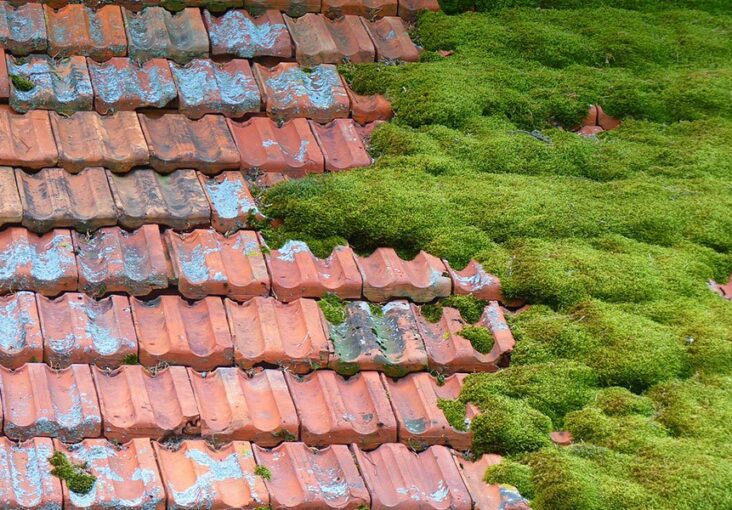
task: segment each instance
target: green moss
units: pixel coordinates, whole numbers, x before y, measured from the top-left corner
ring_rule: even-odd
[[[629,390],[619,387],[610,387],[599,392],[596,398],[595,405],[604,413],[611,416],[624,416],[632,414],[639,414],[643,416],[651,416],[654,411],[653,402],[649,398],[631,393]]]
[[[20,74],[10,74],[10,79],[12,84],[15,89],[21,92],[29,92],[35,88],[35,84],[28,76]]]
[[[140,364],[139,358],[137,354],[129,354],[125,355],[122,361],[123,366],[124,365],[136,365]]]
[[[442,306],[439,304],[427,304],[421,306],[420,310],[422,315],[427,321],[431,323],[438,323],[442,316]]]
[[[342,324],[346,319],[346,303],[340,298],[337,295],[328,293],[321,299],[318,303],[326,319],[329,322],[334,325]]]
[[[86,466],[73,464],[69,460],[63,452],[57,451],[49,458],[49,462],[53,467],[51,474],[65,481],[69,490],[75,493],[84,495],[89,493],[93,489],[96,479],[96,477],[88,472]]]
[[[266,466],[262,465],[257,465],[254,472],[255,475],[260,477],[264,479],[265,480],[270,480],[272,476],[271,470]]]
[[[476,298],[472,295],[453,295],[441,300],[440,305],[455,308],[460,312],[462,318],[469,324],[475,324],[480,320],[487,302]]]
[[[479,326],[467,326],[462,329],[459,334],[463,337],[470,341],[471,344],[475,350],[483,354],[487,354],[492,350],[494,343],[494,339],[490,331],[483,327]]]
[[[370,314],[375,317],[383,317],[384,313],[382,308],[380,304],[374,303],[369,303],[369,306]]]
[[[438,399],[438,408],[442,410],[449,424],[454,428],[462,431],[467,430],[466,417],[466,412],[465,414],[466,407],[464,403],[458,400],[452,400]]]
[[[529,466],[508,459],[504,459],[499,463],[489,467],[486,472],[485,477],[486,482],[492,484],[508,484],[516,487],[524,498],[532,499],[535,492],[532,479],[532,471]]]

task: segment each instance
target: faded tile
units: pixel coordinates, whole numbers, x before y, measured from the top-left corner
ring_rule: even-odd
[[[419,60],[419,50],[411,39],[404,23],[401,18],[395,17],[386,17],[372,21],[362,18],[362,21],[373,42],[376,49],[376,59],[381,62],[392,62],[396,61],[415,62]]]
[[[332,20],[321,14],[314,14],[310,13],[298,18],[291,18],[285,15],[285,21],[293,39],[297,62],[304,66],[312,66],[320,64],[340,64],[345,62],[358,63],[374,62],[375,58],[375,49],[373,44],[358,16],[345,16]]]
[[[179,63],[185,63],[194,58],[205,57],[208,52],[208,39],[199,8],[186,8],[176,13],[172,13],[161,7],[145,7],[141,12],[136,13],[124,8],[123,13],[129,47],[129,56],[134,60],[143,62],[155,58],[167,58]]]
[[[68,57],[77,55],[90,57],[98,61],[103,61],[115,56],[125,56],[127,51],[127,43],[121,9],[116,5],[106,5],[93,9],[81,4],[69,4],[57,10],[44,4],[44,10],[48,35],[48,53],[54,57]]]
[[[247,228],[254,219],[260,221],[264,219],[249,189],[247,182],[239,171],[225,171],[217,176],[209,177],[199,174],[199,179],[209,203],[211,212],[211,226],[220,233],[228,233]]]
[[[332,172],[342,171],[371,165],[372,159],[368,153],[358,132],[355,128],[355,122],[351,119],[336,119],[325,125],[310,121],[312,130],[324,156],[326,170]]]
[[[219,56],[228,55],[241,58],[275,57],[280,58],[292,58],[291,40],[281,13],[277,10],[266,10],[259,17],[254,17],[243,9],[230,10],[219,16],[204,10],[203,15],[211,44],[211,52],[213,56]]]
[[[25,3],[24,5],[14,6],[5,1],[0,1],[0,46],[4,47],[9,53],[22,56],[32,53],[45,53],[47,45],[46,25],[43,12],[43,6],[39,3]]]
[[[7,438],[0,437],[0,493],[3,499],[3,505],[9,509],[48,510],[62,510],[62,490],[60,480],[49,473],[52,469],[48,459],[54,454],[53,441],[49,438],[36,437],[20,443],[13,442]]]
[[[392,118],[393,114],[390,102],[382,95],[377,94],[373,95],[358,95],[346,84],[346,88],[351,104],[351,115],[354,121],[362,125],[377,121],[387,121]]]
[[[20,223],[23,217],[23,208],[16,182],[14,171],[12,167],[0,167],[0,196],[3,198],[0,201],[0,225]]]
[[[0,365],[12,369],[16,369],[26,363],[38,362],[43,359],[43,337],[34,293],[28,292],[18,292],[10,295],[0,297]]]
[[[346,15],[353,15],[362,16],[368,19],[373,19],[386,16],[396,16],[398,11],[398,4],[397,0],[322,0],[321,12],[326,16],[330,18],[336,18]]]

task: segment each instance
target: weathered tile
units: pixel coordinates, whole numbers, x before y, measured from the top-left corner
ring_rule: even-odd
[[[208,39],[199,8],[186,8],[176,13],[172,13],[161,7],[152,6],[144,8],[141,12],[132,12],[127,9],[123,9],[123,13],[129,48],[129,56],[135,61],[145,61],[155,58],[167,58],[179,63],[185,63],[194,58],[205,57],[208,52]]]
[[[124,296],[112,296],[96,301],[81,293],[67,293],[54,299],[37,296],[38,310],[44,342],[44,361],[51,366],[64,368],[72,364],[95,364],[101,367],[116,367],[122,364],[126,357],[137,355],[137,341],[128,298]]]
[[[457,270],[452,267],[447,260],[443,260],[453,283],[453,293],[461,295],[472,295],[481,300],[502,300],[501,283],[499,279],[495,276],[486,272],[483,268],[481,264],[471,259],[469,263],[461,270]]]
[[[320,13],[321,0],[245,0],[244,3],[247,10],[252,13],[259,14],[269,9],[272,9],[283,12],[291,16],[296,17],[301,16],[309,12]]]
[[[197,299],[212,295],[225,295],[239,301],[256,296],[265,296],[269,294],[270,281],[257,234],[252,231],[239,231],[234,235],[226,237],[212,230],[199,229],[189,233],[176,233],[169,230],[165,234],[174,273],[180,293],[188,298]]]
[[[38,362],[43,359],[43,338],[34,294],[29,292],[19,292],[6,296],[0,297],[0,365],[7,368],[16,369],[25,363]]]
[[[330,370],[320,370],[302,377],[286,373],[287,381],[301,424],[301,440],[308,445],[321,447],[333,444],[357,444],[360,448],[371,449],[384,443],[397,442],[397,422],[387,394],[383,386],[378,372],[368,371],[361,372],[347,379]]]
[[[330,18],[336,18],[346,15],[353,15],[362,16],[371,19],[387,16],[396,16],[398,11],[398,4],[397,0],[322,0],[321,12]]]
[[[298,439],[299,421],[282,372],[275,370],[262,370],[251,376],[238,368],[226,367],[219,368],[212,372],[202,374],[189,369],[189,374],[200,413],[201,433],[203,437],[221,441],[238,440],[252,441],[265,446],[273,446],[284,440]]]
[[[361,508],[369,508],[370,497],[353,457],[346,445],[335,445],[319,450],[310,448],[302,443],[287,442],[271,450],[267,450],[255,444],[254,451],[258,463],[268,467],[272,476],[264,482],[269,490],[273,508],[304,509],[317,509],[332,508],[354,510]]]
[[[302,117],[325,123],[339,117],[348,117],[350,105],[345,89],[335,66],[328,64],[318,65],[306,71],[295,63],[283,62],[270,69],[255,63],[254,72],[262,91],[267,114],[278,121]]]
[[[244,441],[234,441],[216,450],[208,441],[190,439],[182,441],[180,444],[167,446],[159,443],[154,444],[155,450],[168,497],[167,509],[171,510],[204,509],[234,509],[269,508],[269,495],[262,478],[256,474],[256,465],[251,445]]]
[[[178,229],[187,230],[194,226],[209,225],[211,212],[204,192],[200,184],[195,170],[179,170],[167,175],[160,174],[150,169],[138,169],[123,175],[107,174],[118,215],[119,224],[127,228],[138,228],[145,224],[153,223]]]
[[[374,129],[380,125],[385,123],[387,121],[381,120],[377,120],[364,125],[356,124],[354,127],[359,134],[365,145],[368,145],[372,136]]]
[[[440,6],[438,0],[398,0],[398,14],[401,18],[410,23],[416,22],[419,13],[425,11],[431,11],[436,12],[440,11]]]
[[[127,43],[121,9],[116,5],[105,5],[95,9],[79,4],[68,4],[57,11],[45,4],[44,9],[48,34],[48,53],[55,57],[67,57],[78,55],[90,57],[98,61],[103,61],[113,57],[126,55],[127,49]]]
[[[136,114],[132,112],[120,112],[102,116],[95,112],[77,112],[70,116],[63,116],[52,111],[50,119],[59,154],[58,164],[69,172],[76,173],[86,167],[103,167],[115,172],[128,172],[132,167],[148,164],[149,154],[146,142]]]
[[[358,63],[373,62],[375,58],[375,49],[373,44],[358,16],[348,15],[332,20],[321,14],[314,14],[310,13],[298,18],[285,17],[285,21],[292,37],[295,48],[295,54],[298,64],[305,66],[312,66],[320,64],[340,64],[345,62]]]
[[[5,413],[4,431],[6,436],[15,440],[24,440],[34,437],[55,437],[67,442],[77,442],[85,438],[99,437],[101,430],[101,417],[95,388],[88,365],[73,365],[65,369],[57,371],[42,363],[27,363],[13,372],[0,366],[0,379],[3,409]]]
[[[273,298],[255,297],[240,305],[230,300],[224,301],[234,344],[236,364],[244,368],[250,368],[258,364],[280,365],[296,373],[304,373],[328,364],[330,348],[326,331],[326,322],[320,309],[315,301],[307,299],[300,299],[288,304],[281,303]]]
[[[480,320],[479,324],[490,331],[494,340],[494,345],[488,356],[496,359],[499,366],[504,367],[508,365],[510,354],[515,345],[515,340],[503,313],[502,309],[496,301],[491,301],[485,308]]]
[[[0,100],[4,100],[2,101],[6,103],[9,97],[10,89],[10,81],[7,70],[7,61],[5,51],[1,46],[0,48]]]
[[[0,437],[0,493],[3,499],[3,505],[9,509],[46,510],[62,510],[62,490],[60,480],[51,474],[52,467],[48,461],[54,451],[52,439],[36,437],[20,443],[15,443],[4,437]]]
[[[0,165],[15,166],[26,168],[36,169],[56,165],[58,155],[47,111],[36,110],[25,114],[16,113],[7,105],[0,105]]]
[[[490,484],[485,481],[486,470],[491,466],[500,463],[502,459],[500,455],[488,454],[483,454],[479,460],[469,461],[461,454],[454,452],[453,457],[473,501],[473,510],[530,510],[528,501],[522,497],[516,488],[507,484]]]
[[[325,125],[310,121],[312,130],[324,156],[326,170],[332,172],[343,171],[368,166],[372,163],[372,159],[368,153],[358,132],[355,128],[355,122],[351,119],[336,119]]]
[[[362,125],[381,120],[386,121],[392,118],[393,114],[390,102],[382,95],[377,94],[373,95],[358,95],[346,84],[346,88],[351,104],[351,115],[354,121]]]
[[[23,217],[23,208],[15,178],[13,167],[0,167],[0,196],[3,198],[0,201],[0,226],[8,224],[20,223]]]
[[[419,60],[419,50],[409,36],[408,32],[404,23],[401,18],[395,17],[386,17],[372,21],[362,18],[363,23],[373,42],[376,49],[376,57],[378,61],[385,62],[402,61],[411,62],[415,62]]]
[[[79,272],[79,290],[93,296],[102,296],[109,292],[123,292],[136,296],[147,295],[155,289],[167,288],[170,270],[158,225],[146,225],[130,233],[117,227],[103,228],[89,236],[73,233]]]
[[[211,226],[220,233],[229,233],[241,229],[247,228],[254,219],[261,221],[265,216],[260,212],[247,183],[239,171],[225,171],[217,176],[209,177],[199,174],[199,179],[209,203],[211,212]]]
[[[154,374],[139,365],[125,365],[112,372],[107,372],[95,367],[91,368],[98,393],[102,416],[104,421],[103,434],[107,439],[119,442],[124,442],[137,437],[147,437],[153,439],[162,439],[170,435],[193,434],[198,432],[199,413],[185,367],[173,366],[157,370]]]
[[[45,53],[48,43],[43,8],[40,3],[25,3],[24,5],[14,6],[5,1],[0,1],[0,45],[10,53],[23,56],[32,53]]]
[[[243,9],[228,10],[222,15],[211,14],[208,10],[203,11],[203,16],[211,43],[211,52],[213,56],[222,56],[227,55],[242,58],[274,57],[281,58],[292,58],[291,40],[281,13],[277,10],[266,10],[256,18]]]
[[[725,284],[717,282],[713,280],[708,280],[708,286],[711,291],[716,293],[725,299],[732,300],[732,275],[730,275],[729,281]]]

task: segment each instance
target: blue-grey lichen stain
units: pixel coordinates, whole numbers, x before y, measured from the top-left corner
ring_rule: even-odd
[[[420,501],[442,503],[449,495],[449,488],[444,480],[440,479],[434,490],[426,490],[423,488],[416,485],[397,487],[395,491],[399,494],[406,495],[411,499],[415,501]],[[427,476],[425,480],[430,479]]]
[[[20,508],[31,508],[41,510],[61,510],[61,503],[43,502],[45,496],[51,495],[55,487],[55,481],[50,473],[51,467],[48,460],[54,452],[50,443],[36,444],[29,442],[22,445],[18,445],[11,443],[0,445],[0,478],[3,482],[0,486],[0,501],[4,502],[3,508],[9,508],[8,501],[15,501]]]
[[[378,353],[384,357],[386,362],[397,363],[404,353],[405,343],[402,329],[399,324],[398,319],[401,312],[408,312],[408,303],[392,302],[382,307],[383,315],[379,316],[373,314],[368,302],[360,301],[348,303],[347,307],[348,311],[346,320],[341,324],[337,325],[329,324],[331,337],[335,346],[336,353],[341,360],[345,362],[355,361],[361,354]]]
[[[477,291],[497,283],[497,279],[493,276],[485,272],[481,264],[475,263],[476,272],[474,274],[467,276],[460,275],[458,272],[454,271],[452,276],[455,278],[457,284],[472,291]]]
[[[273,49],[281,37],[286,36],[289,45],[289,36],[284,24],[276,23],[268,23],[256,24],[240,10],[230,10],[225,14],[216,20],[208,11],[204,12],[209,30],[209,35],[212,47],[224,48],[227,53],[242,58],[252,58],[260,56],[270,56]]]
[[[93,91],[89,75],[86,67],[77,66],[69,59],[55,60],[48,56],[42,55],[35,55],[28,61],[19,64],[12,58],[8,59],[8,74],[27,77],[34,83],[34,87],[22,91],[12,86],[10,101],[12,107],[18,111],[26,111],[30,109],[48,109],[63,112],[70,112],[78,110],[90,110],[92,106]]]
[[[164,73],[160,67],[156,66],[142,67],[131,61],[128,66],[119,68],[109,63],[91,64],[91,72],[97,97],[106,105],[119,107],[120,102],[132,99],[138,102],[138,106],[148,106],[160,108],[165,106],[177,97],[176,87],[170,76]]]
[[[327,110],[337,103],[335,94],[340,94],[343,87],[335,67],[320,65],[314,67],[311,72],[305,72],[301,67],[290,67],[266,80],[268,102],[277,110],[296,108],[304,97],[316,110]]]
[[[196,57],[205,57],[208,51],[208,42],[205,37],[205,33],[201,34],[190,26],[188,14],[185,10],[174,14],[160,7],[147,7],[139,13],[133,13],[124,9],[126,31],[129,44],[129,54],[132,59],[138,61],[144,61],[155,57],[168,58],[180,63],[184,63]]]
[[[13,296],[12,299],[4,303],[0,303],[0,350],[2,350],[2,355],[9,356],[17,353],[21,351],[28,345],[27,328],[33,321],[30,315],[26,309],[19,306],[19,297],[25,293],[20,293]]]
[[[500,311],[497,304],[492,304],[487,306],[484,310],[484,320],[489,324],[487,324],[490,330],[495,332],[509,330],[509,327],[506,321],[502,319],[500,315]]]
[[[219,181],[212,179],[208,179],[205,184],[207,192],[211,200],[213,208],[220,217],[224,219],[233,219],[241,216],[245,217],[251,214],[259,215],[260,211],[254,202],[249,199],[245,189],[245,185],[239,180],[235,179],[226,179]]]
[[[40,290],[44,284],[54,284],[76,265],[70,238],[59,235],[55,235],[50,241],[41,246],[37,243],[30,244],[26,239],[15,240],[13,244],[0,252],[0,289],[11,290],[21,289],[30,290]],[[30,273],[30,279],[22,274],[27,268]]]
[[[8,50],[12,49],[15,54],[24,54],[45,51],[47,44],[46,28],[40,4],[27,4],[14,8],[6,2],[0,2],[0,25],[6,23],[7,28],[6,37],[0,36],[0,44]]]

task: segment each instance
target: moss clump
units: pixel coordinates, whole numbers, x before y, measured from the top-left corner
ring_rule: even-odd
[[[452,295],[442,300],[440,305],[455,308],[460,312],[462,318],[469,324],[475,324],[480,320],[487,302],[476,298],[472,295]]]
[[[534,496],[534,488],[532,478],[532,469],[528,466],[508,459],[504,459],[499,463],[489,467],[486,472],[485,477],[486,482],[492,484],[508,484],[516,487],[522,496],[531,500]]]
[[[265,480],[270,480],[272,476],[271,470],[266,466],[262,465],[257,465],[254,472],[256,476],[258,476],[264,479]]]
[[[95,476],[88,472],[85,465],[72,464],[63,452],[57,451],[48,459],[53,468],[51,474],[65,481],[70,491],[79,494],[87,494],[92,490],[96,480]]]
[[[323,313],[327,321],[334,325],[342,324],[346,319],[347,314],[346,309],[346,302],[334,294],[328,293],[318,302],[319,306]]]
[[[442,316],[442,306],[439,304],[427,304],[421,306],[420,310],[422,315],[428,322],[433,323],[438,323]]]
[[[380,305],[376,303],[369,303],[369,308],[370,314],[374,317],[383,317],[384,313],[381,305]]]
[[[140,364],[139,357],[137,354],[129,354],[125,355],[122,361],[123,366],[124,365],[136,365]]]
[[[486,328],[478,326],[467,326],[460,331],[460,335],[470,341],[471,344],[475,350],[483,354],[487,354],[492,350],[494,343],[494,339],[491,333]]]
[[[463,431],[467,430],[466,415],[465,411],[466,407],[464,403],[458,400],[450,400],[438,399],[438,408],[442,410],[449,424],[457,430]]]
[[[654,413],[653,401],[646,397],[634,394],[625,388],[617,387],[610,387],[599,392],[596,398],[595,405],[604,413],[611,416],[625,416],[633,414],[639,414],[643,416],[650,416]]]
[[[29,92],[35,88],[35,84],[28,76],[20,74],[11,74],[10,79],[12,84],[15,89],[21,92]]]

